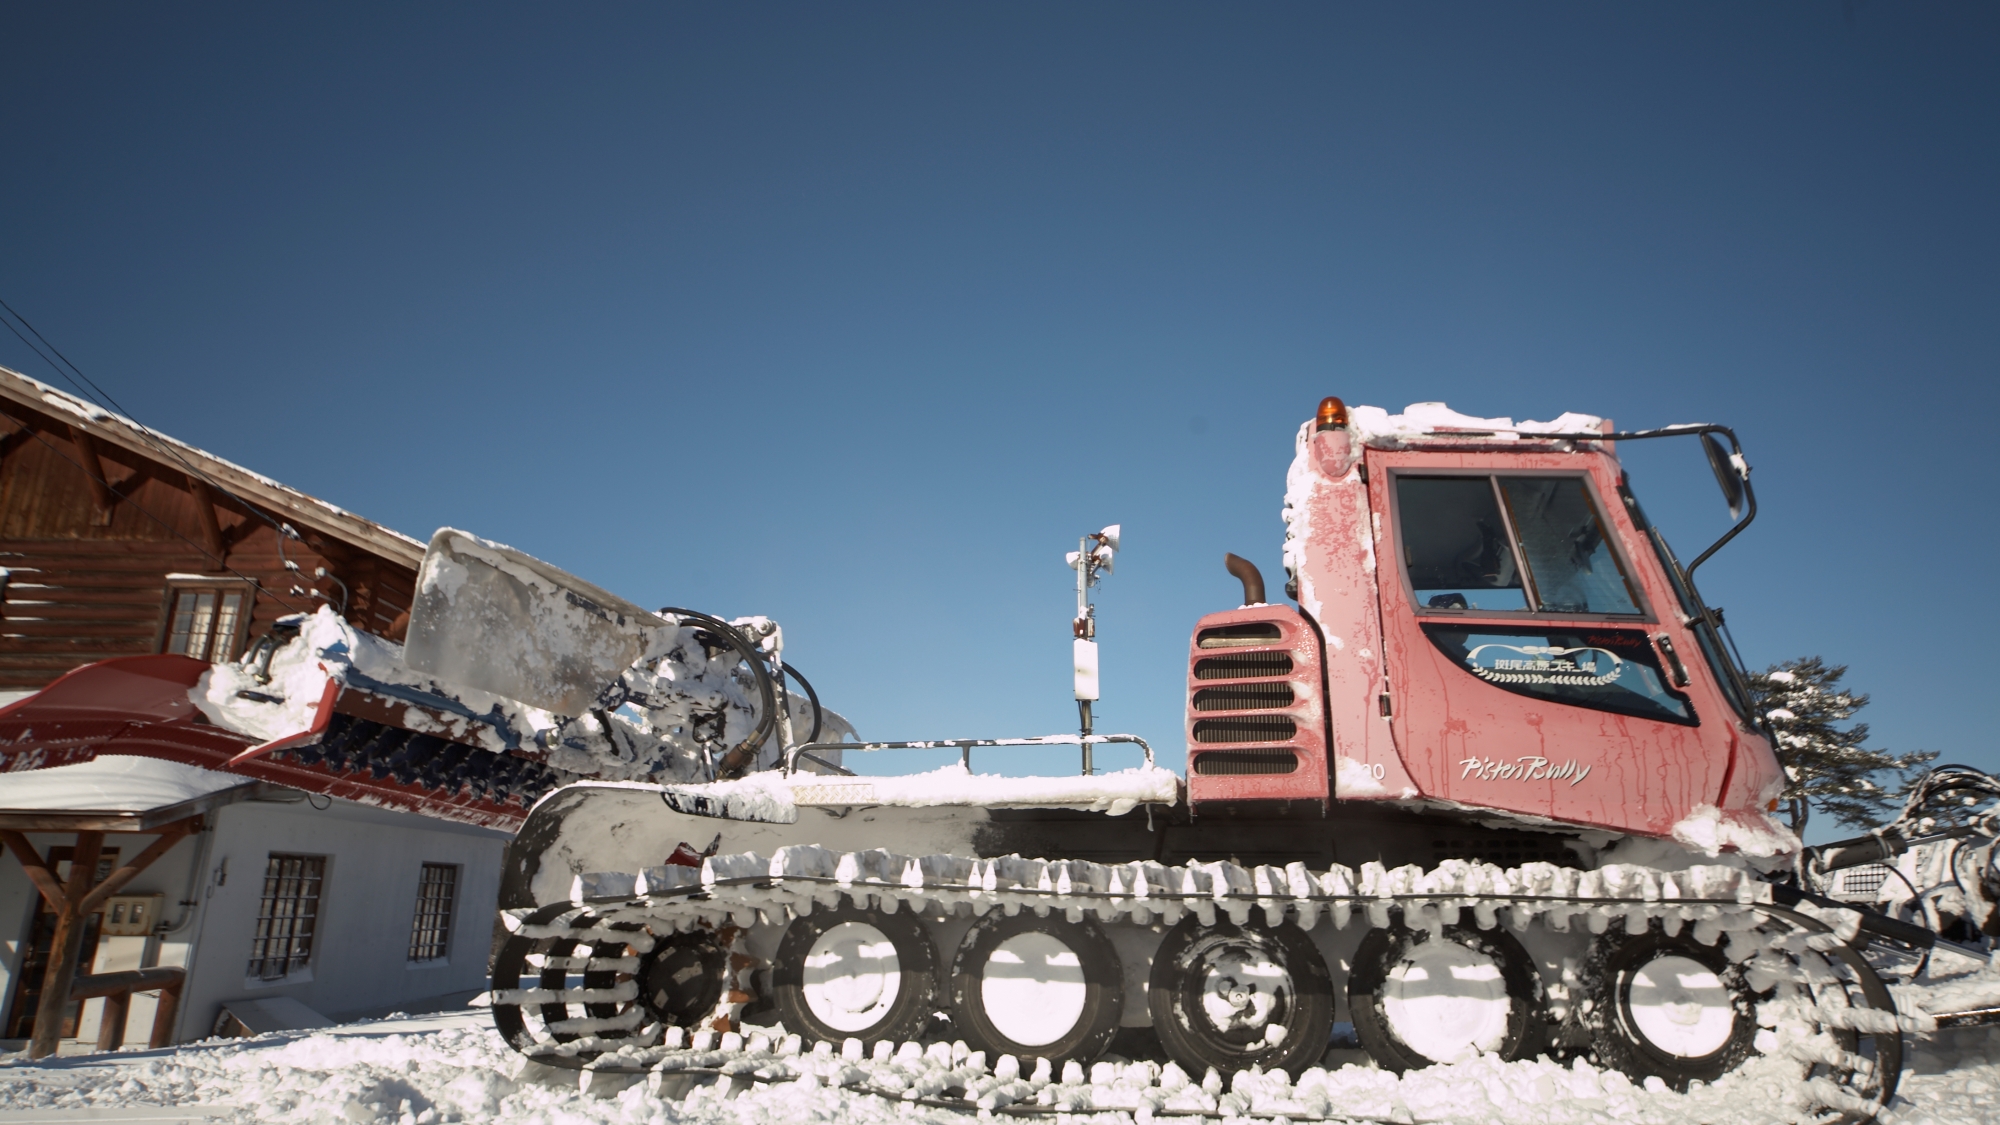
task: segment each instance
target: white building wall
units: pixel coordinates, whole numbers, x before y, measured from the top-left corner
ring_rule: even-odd
[[[288,996],[336,1020],[484,987],[505,837],[497,832],[337,800],[324,811],[307,804],[240,803],[221,810],[210,851],[200,933],[175,1037],[181,1041],[206,1037],[220,1011],[230,1000]],[[273,852],[326,856],[326,873],[309,967],[281,981],[260,981],[247,973],[267,862]],[[408,952],[422,865],[427,862],[459,866],[448,958],[412,965]]]
[[[92,972],[107,972],[153,964],[192,968],[178,1014],[175,1041],[204,1038],[229,1000],[288,995],[336,1021],[485,987],[505,834],[341,801],[321,810],[307,802],[283,803],[249,801],[211,813],[212,832],[182,840],[121,893],[163,895],[165,919],[186,924],[163,939],[102,938]],[[328,857],[311,963],[306,971],[277,982],[260,982],[247,975],[267,859],[273,851]],[[451,863],[459,868],[447,959],[410,964],[408,954],[422,864]],[[0,862],[0,1015],[12,997],[38,894],[12,856]],[[144,1043],[152,1026],[156,1002],[143,994],[132,1000],[125,1042]],[[150,834],[107,834],[106,843],[128,858],[153,840]],[[102,1000],[85,1001],[77,1037],[94,1042]],[[73,840],[71,834],[29,834],[39,851]]]

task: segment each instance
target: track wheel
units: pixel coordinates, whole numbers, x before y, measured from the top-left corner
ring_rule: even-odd
[[[1752,1053],[1757,1030],[1756,996],[1744,981],[1742,970],[1715,947],[1702,945],[1685,934],[1669,937],[1656,919],[1648,932],[1634,936],[1614,931],[1597,938],[1586,961],[1582,985],[1591,1007],[1587,1020],[1598,1059],[1638,1080],[1654,1076],[1683,1092],[1692,1081],[1713,1081],[1739,1065]]]
[[[557,937],[528,938],[512,933],[504,940],[494,959],[492,982],[496,997],[492,1010],[496,1028],[516,1051],[555,1065],[578,1066],[623,1044],[646,1046],[655,1042],[660,1027],[639,1000],[639,989],[634,979],[640,960],[632,945],[616,939]],[[575,930],[629,930],[638,935],[643,928],[637,923],[608,923],[593,913],[563,902],[543,908],[525,921],[536,926],[565,923]]]
[[[721,1000],[730,953],[713,933],[691,932],[666,938],[640,960],[637,976],[640,1002],[652,1017],[665,1026],[692,1028],[714,1014]]]
[[[1090,919],[1074,924],[1055,914],[1044,917],[1025,911],[1014,916],[990,913],[973,926],[960,947],[952,969],[954,1022],[973,1045],[990,1053],[1088,1062],[1103,1052],[1119,1028],[1123,996],[1122,967],[1111,942]]]
[[[785,1025],[811,1038],[838,1043],[851,1036],[869,1045],[881,1040],[914,1040],[933,1013],[937,957],[930,939],[913,917],[846,906],[799,917],[786,929],[773,963],[773,1001]]]
[[[1435,938],[1428,929],[1410,930],[1393,916],[1390,928],[1370,930],[1356,952],[1349,982],[1349,1000],[1358,1039],[1381,1066],[1399,1072],[1438,1063],[1455,1063],[1489,1052],[1507,1060],[1525,1057],[1540,1047],[1545,1008],[1540,978],[1531,960],[1515,938],[1502,931],[1447,925]]]
[[[1333,1009],[1332,985],[1324,961],[1305,934],[1295,926],[1236,926],[1224,921],[1205,927],[1191,914],[1167,934],[1153,961],[1149,997],[1153,1025],[1169,1055],[1191,1073],[1200,1075],[1210,1066],[1225,1074],[1255,1066],[1268,1070],[1283,1068],[1296,1076],[1320,1060],[1330,1037]]]

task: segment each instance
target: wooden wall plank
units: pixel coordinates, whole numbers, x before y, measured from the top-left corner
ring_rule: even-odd
[[[385,634],[411,602],[416,580],[413,568],[318,531],[307,531],[309,542],[283,541],[267,519],[220,493],[198,498],[183,465],[154,461],[111,443],[96,442],[96,453],[112,498],[109,523],[97,523],[92,481],[81,465],[86,461],[66,423],[11,404],[0,415],[0,566],[9,572],[0,601],[0,690],[42,686],[66,670],[97,660],[156,651],[165,626],[169,573],[253,582],[247,639],[254,639],[282,615],[314,611],[329,601],[292,590],[317,588],[338,602],[338,586],[312,575],[323,564],[350,587],[349,619],[357,628]],[[219,539],[224,549],[219,561],[213,551]]]

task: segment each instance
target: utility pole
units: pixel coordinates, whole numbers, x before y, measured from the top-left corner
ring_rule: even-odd
[[[1089,740],[1094,728],[1092,704],[1100,698],[1098,654],[1095,639],[1094,605],[1090,603],[1090,589],[1098,583],[1102,574],[1111,574],[1114,556],[1120,545],[1121,525],[1115,524],[1080,538],[1078,550],[1068,553],[1066,561],[1076,573],[1076,611],[1073,623],[1074,694],[1078,706],[1081,736],[1082,772],[1086,776],[1094,773],[1092,746]]]

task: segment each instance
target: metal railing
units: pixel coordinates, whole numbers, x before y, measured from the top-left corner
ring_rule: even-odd
[[[1095,772],[1092,757],[1092,747],[1101,744],[1134,744],[1142,749],[1147,767],[1155,765],[1154,752],[1144,739],[1132,734],[1089,735],[1073,734],[1058,734],[1027,738],[995,739],[953,739],[897,742],[822,742],[797,745],[786,750],[784,765],[786,774],[796,772],[801,757],[840,774],[853,776],[853,772],[819,757],[816,751],[868,751],[914,749],[959,749],[961,764],[969,771],[971,767],[971,750],[976,747],[1012,747],[1078,745],[1082,755],[1082,775],[1089,776]]]

